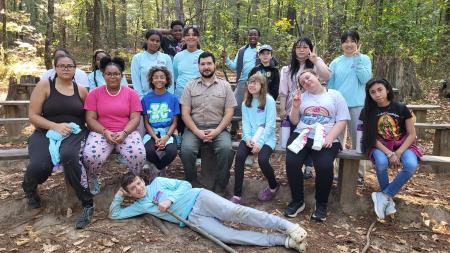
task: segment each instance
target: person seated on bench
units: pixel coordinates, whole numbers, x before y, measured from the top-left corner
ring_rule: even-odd
[[[245,160],[249,154],[253,154],[258,155],[258,162],[261,169],[269,184],[270,185],[258,194],[258,199],[262,201],[267,201],[273,198],[279,189],[279,185],[276,180],[274,172],[269,160],[272,153],[275,147],[276,141],[275,131],[276,123],[276,103],[272,96],[268,94],[267,79],[259,72],[257,72],[249,77],[242,107],[242,121],[243,135],[236,154],[235,163],[235,177],[234,196],[229,200],[237,204],[241,203],[242,188],[244,176]]]
[[[89,83],[87,74],[82,70],[78,68],[75,68],[75,73],[73,78],[76,84],[84,87],[89,88]],[[41,77],[40,76],[40,80],[48,80],[49,78],[54,79],[56,75],[57,72],[55,68],[52,68],[43,73]],[[53,57],[54,59],[59,56],[63,56],[68,55],[70,56],[70,54],[66,49],[62,48],[57,48],[53,53]]]
[[[87,125],[91,131],[87,139],[83,154],[83,161],[88,170],[88,177],[92,193],[97,194],[100,189],[96,174],[98,170],[106,160],[109,155],[114,149],[126,159],[129,169],[138,176],[145,161],[145,150],[140,133],[136,130],[141,117],[142,107],[137,93],[132,89],[126,86],[121,86],[120,82],[125,65],[124,60],[118,57],[103,57],[100,63],[100,68],[104,70],[103,74],[107,85],[96,88],[90,92],[86,99],[85,105]]]
[[[110,219],[124,219],[144,214],[150,214],[161,219],[184,226],[184,224],[165,211],[169,209],[182,218],[188,220],[196,226],[209,234],[226,243],[246,245],[271,246],[283,245],[288,248],[296,249],[300,252],[305,251],[307,232],[299,225],[263,211],[235,204],[206,189],[192,187],[190,183],[186,181],[161,177],[156,177],[147,187],[141,178],[130,173],[126,173],[122,178],[121,187],[115,195],[110,207],[109,214]],[[268,233],[245,230],[237,230],[222,223],[226,221],[262,228],[278,230],[282,233]],[[125,208],[120,207],[125,197],[135,198],[135,202]]]
[[[341,132],[345,129],[346,124],[350,117],[347,105],[342,95],[337,91],[322,86],[315,71],[311,69],[306,69],[299,74],[298,81],[300,86],[297,90],[292,103],[292,107],[289,118],[292,124],[297,125],[296,129],[289,138],[286,153],[286,169],[288,181],[291,190],[292,200],[284,211],[284,215],[290,217],[294,217],[305,208],[304,199],[303,172],[299,169],[310,155],[316,170],[315,185],[315,198],[316,202],[314,211],[310,218],[319,221],[325,221],[327,214],[327,204],[333,180],[333,162],[342,147],[338,137]]]
[[[141,101],[143,109],[144,124],[147,132],[143,139],[145,147],[147,160],[155,165],[161,175],[164,175],[164,169],[177,157],[177,146],[176,141],[173,135],[177,125],[177,117],[180,113],[180,108],[178,98],[174,95],[168,92],[167,89],[171,84],[171,74],[166,67],[159,66],[155,66],[150,69],[148,76],[148,80],[151,90]],[[164,152],[160,158],[159,152]]]
[[[69,54],[55,57],[54,63],[56,74],[54,79],[41,79],[31,95],[28,115],[31,123],[37,128],[28,140],[28,148],[30,162],[27,167],[22,185],[29,206],[33,208],[41,208],[41,200],[37,192],[37,185],[45,182],[52,173],[54,167],[49,150],[49,140],[46,136],[49,129],[55,131],[65,138],[61,142],[59,150],[59,157],[65,173],[65,178],[74,190],[83,207],[82,213],[76,220],[75,228],[82,228],[90,223],[94,210],[93,197],[89,190],[86,178],[86,169],[80,161],[80,154],[82,150],[82,145],[88,132],[85,126],[85,112],[83,108],[83,103],[88,93],[87,89],[78,85],[73,81],[76,65],[75,61]],[[78,134],[73,134],[70,123],[77,124],[81,130]]]
[[[368,156],[374,164],[380,188],[380,192],[372,192],[372,198],[374,205],[374,211],[379,219],[383,219],[387,216],[396,213],[395,205],[393,198],[414,174],[418,167],[418,157],[422,157],[422,152],[416,144],[416,136],[412,114],[404,104],[394,101],[394,93],[391,85],[385,78],[373,78],[367,82],[365,90],[366,93],[365,104],[359,119],[363,121],[363,146]],[[393,181],[389,182],[388,170],[390,167],[396,169],[402,168]]]
[[[101,49],[97,49],[94,53],[92,59],[91,66],[92,64],[92,72],[88,75],[89,89],[91,90],[97,87],[105,85],[105,79],[104,79],[102,70],[100,68],[100,61],[103,57],[110,56],[105,50]],[[120,83],[123,87],[123,85],[129,85],[125,76],[123,76]]]
[[[215,75],[215,58],[213,54],[209,52],[204,52],[199,55],[198,60],[199,69],[201,77],[193,80],[188,83],[183,92],[180,102],[182,106],[182,118],[187,128],[182,135],[181,152],[181,158],[185,173],[185,179],[193,183],[196,183],[197,172],[195,163],[200,147],[203,143],[211,143],[213,149],[217,159],[217,168],[218,172],[215,185],[220,188],[216,190],[222,191],[228,183],[229,177],[229,163],[233,156],[231,137],[226,128],[230,123],[234,112],[234,108],[237,104],[229,83]]]

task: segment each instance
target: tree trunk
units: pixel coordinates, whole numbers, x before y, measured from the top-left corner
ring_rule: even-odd
[[[116,21],[117,23],[116,16],[116,9],[115,0],[111,0],[111,13],[112,37],[112,46],[115,50],[116,49],[118,45],[117,44],[117,26]]]
[[[382,76],[391,83],[393,87],[399,88],[399,93],[397,100],[404,101],[408,98],[414,99],[418,99],[422,98],[422,91],[419,84],[416,74],[414,63],[411,59],[403,59],[395,57],[389,56],[377,56],[375,60],[375,76]]]
[[[121,18],[120,16],[121,22],[121,26],[120,28],[121,34],[120,38],[122,47],[127,47],[127,35],[127,14],[126,16],[127,11],[127,7],[126,0],[121,0]]]
[[[203,28],[203,13],[202,0],[196,0],[194,1],[195,9],[195,13],[197,26],[201,29]]]
[[[181,21],[184,22],[184,16],[183,5],[183,1],[181,0],[174,0],[174,7],[175,15],[176,19]]]
[[[61,23],[61,39],[60,46],[64,48],[68,47],[67,46],[67,21],[65,20],[64,19]]]
[[[47,69],[53,68],[52,67],[52,52],[51,47],[53,40],[53,33],[54,13],[54,0],[48,0],[47,17],[48,17],[47,22],[46,32],[46,36],[44,48],[44,55],[45,65]]]
[[[233,35],[232,34],[233,41],[235,44],[239,43],[239,34],[240,16],[240,10],[241,4],[240,0],[233,0],[231,6],[235,7],[235,15],[233,15],[233,27],[232,31]]]
[[[289,33],[290,35],[294,35],[295,31],[296,15],[296,11],[295,7],[294,7],[290,5],[287,10],[287,16],[291,26],[290,25]]]
[[[95,50],[101,47],[100,44],[100,40],[101,34],[100,30],[101,6],[101,0],[94,0],[93,17],[93,27],[91,35],[92,35],[92,49]]]
[[[155,26],[160,27],[162,27],[161,22],[160,12],[159,5],[159,1],[157,0],[155,0],[156,12],[156,21],[157,25]]]
[[[334,52],[339,49],[340,45],[340,38],[343,22],[345,18],[344,8],[344,4],[343,0],[332,0],[332,7],[329,6],[329,14],[330,16],[329,21],[328,44],[328,52]]]
[[[359,24],[361,15],[360,14],[360,13],[362,10],[364,4],[364,0],[357,0],[356,6],[355,9],[354,18],[354,22],[355,24]]]
[[[1,44],[2,48],[1,53],[3,57],[3,63],[6,64],[8,63],[8,59],[6,51],[8,46],[7,29],[6,25],[7,23],[6,12],[7,14],[6,5],[6,0],[0,0],[0,17],[2,24]]]

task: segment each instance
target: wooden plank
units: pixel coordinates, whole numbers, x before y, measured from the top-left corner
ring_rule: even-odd
[[[356,199],[356,190],[359,167],[359,160],[344,159],[340,159],[338,181],[338,194],[339,202],[344,212],[349,212],[354,206]]]
[[[5,101],[0,101],[0,105],[29,105],[30,101],[28,100],[9,100]]]
[[[29,123],[29,118],[0,118],[0,124],[5,124],[22,123]]]
[[[414,124],[415,128],[428,129],[450,129],[450,124],[445,123],[441,124],[429,123],[416,123]]]
[[[28,159],[28,150],[27,148],[24,148],[20,149],[16,149],[0,150],[0,160],[13,160]]]
[[[418,105],[407,105],[407,109],[408,108],[414,111],[419,110],[429,110],[442,109],[441,106],[437,105],[425,104],[420,104]]]

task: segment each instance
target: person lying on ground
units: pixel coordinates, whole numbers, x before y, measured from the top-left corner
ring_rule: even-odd
[[[182,227],[186,225],[166,212],[169,209],[183,218],[188,220],[199,228],[204,230],[211,235],[226,243],[246,245],[271,246],[283,245],[288,248],[296,249],[300,252],[305,251],[307,233],[301,226],[274,215],[248,207],[235,204],[208,190],[201,188],[193,188],[189,182],[182,180],[160,177],[156,177],[147,187],[141,178],[129,172],[122,177],[121,187],[115,195],[110,207],[109,215],[110,219],[124,219],[148,213],[164,220],[178,224]],[[223,225],[223,220],[267,229],[275,229],[282,233],[265,233],[246,230],[239,230]],[[135,202],[126,207],[120,207],[125,197],[135,198]],[[159,203],[154,203],[154,199],[158,199]]]

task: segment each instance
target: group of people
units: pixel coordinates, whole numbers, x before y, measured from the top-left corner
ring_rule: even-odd
[[[148,212],[168,221],[178,222],[165,212],[168,208],[226,242],[267,246],[281,245],[303,251],[306,232],[303,228],[284,219],[253,209],[241,206],[246,157],[255,155],[268,184],[258,195],[258,200],[267,201],[275,197],[280,187],[269,158],[276,147],[277,98],[281,102],[278,114],[291,127],[286,152],[286,172],[292,199],[284,211],[285,217],[294,217],[305,208],[303,182],[304,178],[311,177],[311,167],[315,172],[315,206],[311,219],[325,221],[327,214],[327,205],[334,175],[333,162],[345,143],[345,134],[348,129],[355,149],[357,127],[364,129],[362,141],[365,151],[374,162],[381,191],[372,193],[375,213],[381,219],[396,212],[393,197],[414,174],[421,151],[415,144],[415,135],[412,115],[404,105],[395,101],[392,86],[384,78],[372,78],[370,58],[360,52],[361,44],[358,33],[354,30],[344,32],[341,37],[342,55],[332,61],[329,67],[318,55],[310,39],[302,37],[293,43],[290,64],[278,70],[273,48],[268,44],[260,45],[260,31],[255,28],[248,29],[248,44],[239,49],[233,61],[224,50],[221,56],[229,67],[237,73],[237,83],[234,93],[228,82],[216,75],[216,59],[213,54],[200,49],[200,31],[194,26],[185,27],[179,20],[171,23],[171,30],[151,29],[145,35],[144,49],[131,59],[131,74],[133,89],[129,88],[124,75],[125,61],[118,57],[112,57],[104,50],[96,50],[92,59],[92,72],[88,76],[77,68],[76,61],[66,50],[56,49],[54,56],[54,68],[45,73],[31,95],[29,111],[30,122],[37,128],[29,139],[30,162],[25,173],[23,186],[29,205],[34,208],[42,206],[37,187],[62,165],[66,178],[82,203],[83,209],[75,224],[76,228],[82,228],[90,223],[94,209],[93,197],[101,190],[96,174],[114,148],[125,160],[130,172],[123,177],[121,187],[111,204],[110,215],[112,219],[122,219]],[[188,182],[163,177],[165,168],[177,157],[177,142],[181,141],[180,156],[187,181],[198,187],[196,161],[201,145],[208,144],[215,154],[217,161],[217,175],[214,191],[221,191],[227,186],[230,175],[229,165],[233,158],[232,136],[237,134],[239,126],[232,116],[242,116],[242,136],[236,153],[234,165],[235,179],[233,195],[228,201],[208,190],[193,187]],[[218,220],[234,221],[257,226],[277,229],[287,235],[269,234],[247,231],[238,231],[223,225]],[[146,183],[139,177],[141,169],[149,163],[159,172]],[[396,178],[390,183],[387,170],[391,167],[402,168]],[[136,202],[125,208],[119,207],[125,196],[136,198]],[[160,202],[153,203],[156,193]]]

